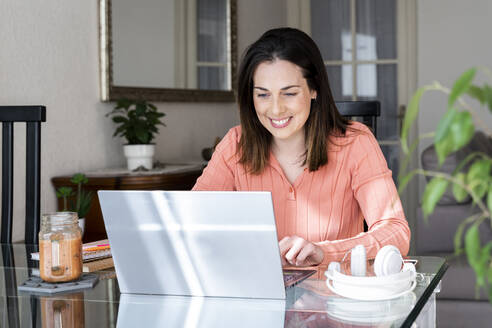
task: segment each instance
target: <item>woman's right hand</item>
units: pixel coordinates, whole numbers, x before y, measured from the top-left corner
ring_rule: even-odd
[[[285,237],[279,242],[279,246],[281,255],[282,264],[283,266],[292,265],[301,267],[306,266],[312,266],[320,264],[324,258],[324,253],[320,246],[314,244],[300,237],[296,236],[289,237]]]

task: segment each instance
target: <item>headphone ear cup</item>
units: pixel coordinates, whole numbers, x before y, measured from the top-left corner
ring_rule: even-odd
[[[354,276],[365,276],[366,274],[366,251],[364,246],[362,245],[356,245],[351,251],[351,275]]]
[[[395,246],[391,245],[386,245],[378,251],[374,263],[374,271],[377,276],[384,276],[397,273],[402,270],[403,263],[403,259],[399,251]]]
[[[414,264],[412,263],[404,263],[403,266],[402,271],[411,271],[416,273],[416,269]]]
[[[336,271],[341,272],[341,266],[339,262],[330,262],[329,266],[328,267],[328,271]]]

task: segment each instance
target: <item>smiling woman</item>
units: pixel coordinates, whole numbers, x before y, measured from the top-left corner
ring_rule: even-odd
[[[195,185],[194,190],[270,191],[272,195],[280,250],[284,265],[309,266],[338,261],[351,249],[357,245],[364,245],[368,258],[374,258],[379,249],[388,244],[396,246],[404,256],[408,253],[410,231],[389,169],[374,135],[363,124],[346,120],[339,114],[333,99],[322,57],[314,41],[303,32],[288,27],[268,31],[246,50],[239,70],[238,97],[241,125],[231,129],[218,145],[209,164]],[[370,229],[364,233],[364,219]]]

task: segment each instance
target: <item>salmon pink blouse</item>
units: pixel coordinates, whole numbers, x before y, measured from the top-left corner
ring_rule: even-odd
[[[335,137],[328,144],[328,163],[312,173],[305,168],[293,184],[289,182],[274,155],[270,155],[269,163],[260,175],[249,174],[239,162],[237,151],[242,129],[238,126],[231,129],[217,146],[212,158],[192,190],[239,191],[270,191],[272,195],[277,231],[279,240],[286,236],[298,236],[318,245],[323,249],[325,256],[322,264],[341,260],[345,253],[358,244],[364,245],[367,251],[368,258],[374,258],[379,249],[388,244],[398,247],[403,256],[409,251],[410,232],[392,176],[381,150],[374,136],[366,126],[357,122],[353,122],[344,137]],[[363,220],[367,221],[368,231],[364,232]]]

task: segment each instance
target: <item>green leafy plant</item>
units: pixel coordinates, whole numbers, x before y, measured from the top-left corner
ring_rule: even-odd
[[[78,173],[73,175],[70,181],[77,186],[77,192],[73,192],[73,188],[64,186],[57,189],[56,192],[56,196],[59,198],[63,198],[63,211],[68,211],[77,212],[79,218],[84,218],[88,212],[90,208],[93,193],[90,191],[83,190],[82,185],[88,182],[87,178],[83,173]],[[76,197],[74,202],[73,199],[68,203],[68,199],[72,197]],[[70,207],[67,206],[70,204]]]
[[[437,82],[419,88],[413,96],[409,104],[404,118],[400,140],[405,157],[400,168],[400,192],[404,189],[411,179],[417,174],[433,177],[426,185],[422,198],[422,208],[425,220],[434,210],[436,205],[447,189],[451,189],[456,200],[461,201],[470,195],[475,205],[480,209],[479,213],[463,219],[458,227],[454,237],[455,255],[465,252],[467,258],[477,277],[476,294],[481,287],[488,290],[489,300],[492,304],[492,261],[491,257],[492,241],[482,244],[479,234],[479,225],[487,219],[492,227],[492,178],[491,174],[492,164],[492,158],[487,154],[480,152],[475,152],[467,156],[456,168],[452,174],[420,169],[407,171],[408,163],[420,140],[424,138],[433,138],[436,152],[441,166],[444,162],[447,156],[465,146],[473,137],[475,130],[474,120],[486,134],[491,135],[490,128],[483,125],[476,112],[465,100],[462,96],[467,95],[478,101],[485,110],[485,114],[492,113],[492,87],[486,83],[480,86],[472,84],[478,69],[473,68],[463,73],[454,83],[452,89],[448,89]],[[418,115],[420,101],[425,92],[436,90],[446,94],[448,99],[446,113],[440,120],[435,131],[424,135],[420,136],[409,145],[408,137],[410,129]],[[492,81],[492,73],[487,69],[483,70]]]
[[[89,211],[93,194],[91,191],[86,191],[82,189],[82,184],[86,184],[88,182],[88,178],[82,173],[78,173],[72,176],[71,182],[77,185],[77,189],[76,200],[75,206],[72,206],[78,214],[80,218],[84,218]]]
[[[68,200],[67,202],[68,197],[72,196],[73,192],[73,189],[70,187],[61,187],[56,190],[56,194],[57,198],[63,198],[63,207],[62,211],[68,211]]]
[[[149,144],[153,140],[155,135],[158,131],[158,125],[166,126],[160,119],[166,115],[158,111],[156,106],[143,100],[135,100],[121,99],[118,100],[114,109],[105,116],[112,116],[112,121],[118,125],[113,135],[114,136],[120,136],[126,138],[128,144]]]

